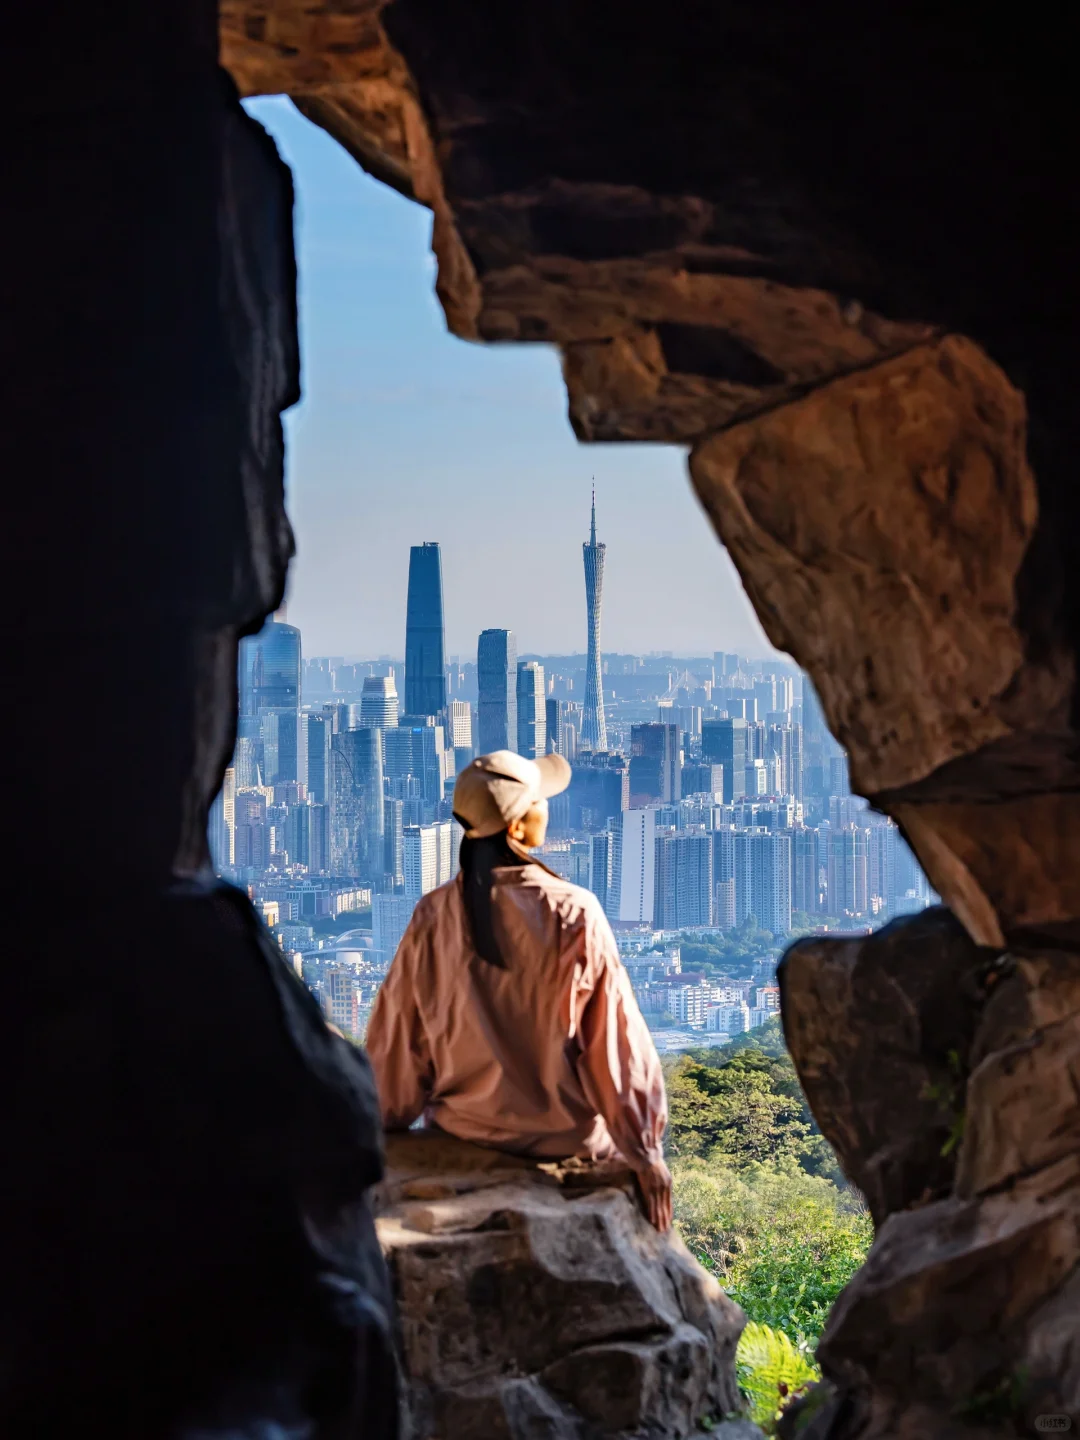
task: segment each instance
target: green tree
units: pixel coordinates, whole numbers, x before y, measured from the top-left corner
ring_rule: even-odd
[[[688,1246],[754,1320],[784,1331],[797,1343],[816,1344],[833,1301],[866,1256],[872,1237],[872,1225],[859,1196],[822,1178],[809,1176],[795,1165],[773,1163],[736,1168],[724,1157],[717,1155],[673,1160],[676,1222]]]
[[[714,1152],[728,1158],[735,1166],[771,1160],[796,1160],[805,1148],[811,1127],[802,1119],[802,1096],[785,1093],[774,1084],[767,1057],[751,1050],[720,1067],[702,1065],[687,1057],[678,1062],[669,1079],[669,1150],[676,1156],[701,1155]]]

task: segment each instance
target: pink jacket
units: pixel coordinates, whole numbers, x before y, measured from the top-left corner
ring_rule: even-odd
[[[639,1010],[607,920],[596,897],[534,864],[497,869],[493,891],[493,922],[507,969],[484,962],[471,948],[460,877],[421,898],[376,1000],[366,1036],[386,1129],[405,1129],[419,1116],[460,1138],[520,1153],[550,1157],[623,1155],[636,1169],[660,1159],[668,1106],[658,1056]]]

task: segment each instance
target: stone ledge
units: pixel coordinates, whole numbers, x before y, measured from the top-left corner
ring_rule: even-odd
[[[623,1164],[531,1161],[427,1131],[387,1136],[387,1174],[375,1197],[378,1232],[396,1290],[411,1440],[689,1440],[709,1434],[737,1440],[758,1432],[741,1422],[702,1426],[739,1410],[733,1354],[745,1317],[674,1235],[660,1236],[648,1225],[636,1202],[632,1172]]]

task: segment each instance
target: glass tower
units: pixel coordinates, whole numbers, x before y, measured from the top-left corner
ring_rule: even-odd
[[[249,716],[259,715],[269,710],[290,709],[298,710],[300,705],[301,671],[301,638],[299,628],[271,619],[257,635],[242,640],[239,649],[241,714]]]
[[[446,708],[445,658],[441,553],[439,543],[428,542],[411,547],[407,601],[405,673],[405,712],[409,715],[437,715]]]
[[[546,702],[544,670],[542,665],[535,661],[519,662],[517,669],[517,752],[526,758],[535,759],[546,754]]]
[[[744,797],[746,782],[747,748],[747,722],[739,717],[704,721],[702,727],[702,760],[707,763],[723,765],[723,798],[726,805]]]
[[[477,750],[481,755],[504,749],[515,750],[518,744],[517,707],[516,642],[512,631],[488,628],[479,636],[477,665],[478,683],[478,721]]]
[[[582,742],[585,747],[597,751],[607,751],[607,739],[603,697],[600,644],[602,588],[606,546],[596,540],[595,488],[593,492],[590,540],[583,545],[588,623],[588,642],[585,697],[582,720]]]

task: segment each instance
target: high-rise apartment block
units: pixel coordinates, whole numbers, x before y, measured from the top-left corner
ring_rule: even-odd
[[[485,754],[504,749],[515,750],[517,745],[517,650],[513,632],[500,629],[487,629],[479,636],[477,665],[478,687],[478,753]]]
[[[414,903],[427,893],[450,880],[457,869],[457,853],[460,842],[460,828],[455,822],[447,820],[419,826],[406,826],[403,837],[404,894]]]
[[[706,832],[683,834],[670,832],[657,834],[655,839],[654,926],[663,930],[712,926],[714,912],[714,862],[713,837]]]
[[[620,892],[618,916],[620,920],[652,925],[655,905],[656,808],[642,808],[622,811],[619,836]]]
[[[546,701],[544,667],[536,661],[518,662],[516,682],[517,735],[515,748],[519,754],[530,759],[537,759],[547,753],[546,732]]]
[[[788,832],[775,832],[755,827],[735,832],[735,888],[737,923],[741,924],[749,917],[755,917],[759,927],[776,935],[785,935],[791,930],[791,838]]]
[[[867,831],[851,823],[828,835],[828,913],[835,917],[866,917],[869,909],[868,880],[868,854]]]
[[[407,602],[405,671],[405,712],[412,716],[441,714],[446,706],[445,656],[441,552],[438,543],[428,542],[411,547]]]

